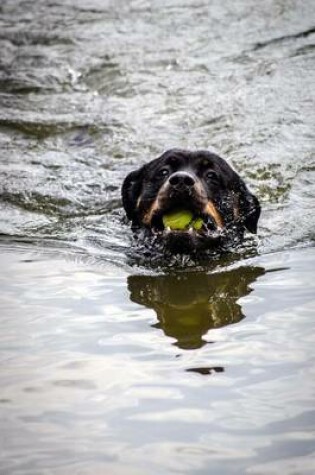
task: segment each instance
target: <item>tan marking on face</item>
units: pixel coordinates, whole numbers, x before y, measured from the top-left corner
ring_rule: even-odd
[[[142,197],[142,195],[140,195],[137,201],[136,206],[138,208],[139,208]]]
[[[144,224],[150,226],[151,224],[152,218],[155,212],[160,208],[163,203],[164,199],[164,194],[166,191],[168,186],[168,182],[167,182],[162,185],[162,186],[159,191],[155,200],[150,207],[145,213],[143,216],[142,221]],[[139,209],[141,202],[140,197],[137,203]]]
[[[205,213],[211,216],[214,220],[218,228],[223,228],[224,225],[223,222],[222,218],[216,208],[212,201],[208,200],[207,204],[204,209],[204,213]]]
[[[204,187],[200,182],[199,180],[195,183],[194,188],[196,197],[198,200],[201,206],[205,205],[206,207],[207,199],[207,195],[206,191]]]
[[[240,216],[239,201],[239,197],[236,193],[232,192],[233,210],[234,219],[237,220]]]
[[[150,226],[151,224],[152,218],[156,210],[157,211],[159,208],[158,198],[152,204],[148,211],[145,213],[142,219],[143,223],[146,225]]]

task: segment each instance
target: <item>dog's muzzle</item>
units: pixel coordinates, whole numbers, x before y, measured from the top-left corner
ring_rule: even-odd
[[[156,236],[158,239],[164,242],[165,246],[174,252],[188,252],[206,247],[211,247],[218,244],[220,240],[223,226],[221,218],[214,205],[209,199],[201,182],[192,173],[185,171],[177,171],[170,176],[161,189],[149,212],[146,216],[146,224]],[[191,212],[195,218],[201,218],[203,222],[202,227],[196,229],[191,225],[184,229],[172,229],[164,226],[163,220],[163,216],[180,210],[187,210]]]

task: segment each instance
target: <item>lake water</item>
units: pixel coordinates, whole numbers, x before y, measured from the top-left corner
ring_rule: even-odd
[[[3,0],[0,6],[0,291],[0,418],[0,473],[6,475],[143,475],[190,474],[311,475],[315,470],[315,353],[314,346],[315,282],[314,223],[315,167],[314,144],[314,4],[309,0],[238,1],[149,0],[62,0]],[[125,174],[171,147],[204,148],[219,153],[234,166],[261,200],[263,211],[257,238],[248,240],[242,249],[214,259],[204,268],[176,262],[166,267],[129,261],[131,234],[121,209],[120,187]]]

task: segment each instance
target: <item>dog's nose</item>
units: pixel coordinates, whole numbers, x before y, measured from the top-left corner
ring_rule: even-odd
[[[169,179],[169,184],[173,187],[179,189],[188,189],[193,187],[195,183],[195,179],[192,175],[187,172],[179,171],[181,172],[176,172],[171,175]]]

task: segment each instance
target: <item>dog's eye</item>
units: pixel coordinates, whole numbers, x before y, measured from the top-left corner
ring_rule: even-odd
[[[211,170],[212,171],[207,171],[207,174],[206,172],[205,177],[207,181],[218,181],[218,177],[217,173]]]
[[[162,168],[158,173],[159,177],[163,177],[164,178],[168,176],[169,175],[169,171],[168,168]]]

